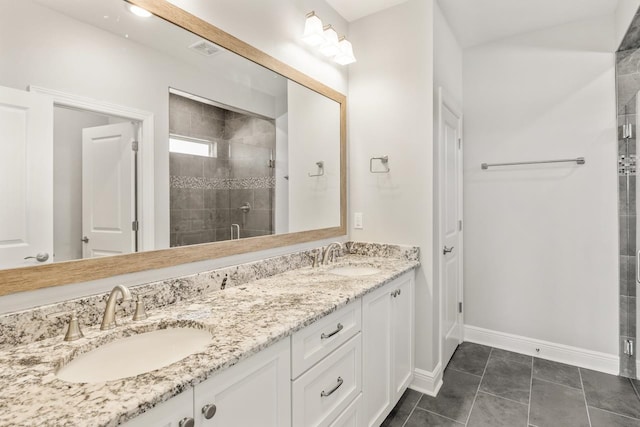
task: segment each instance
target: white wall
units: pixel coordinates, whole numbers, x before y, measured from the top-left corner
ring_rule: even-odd
[[[616,49],[620,45],[640,5],[640,0],[618,0],[618,4],[615,13],[615,26],[616,36],[615,43]]]
[[[82,259],[82,149],[82,129],[109,124],[109,119],[105,116],[63,108],[55,107],[54,112],[54,175],[53,179],[54,242],[54,260],[58,262],[68,260]]]
[[[607,16],[524,34],[464,50],[464,128],[465,308],[465,323],[472,326],[617,355],[618,318],[616,122],[614,51],[616,47],[613,17]],[[586,166],[571,164],[499,168],[481,171],[481,163],[571,158],[586,157]]]
[[[346,94],[348,89],[347,68],[332,63],[303,44],[300,39],[304,26],[304,17],[307,12],[314,10],[326,21],[332,23],[341,35],[347,31],[347,23],[333,11],[324,0],[300,0],[283,2],[279,0],[211,0],[204,2],[193,0],[180,0],[182,6],[244,41],[296,68],[336,90]],[[255,260],[318,246],[336,239],[325,241],[311,242],[298,245],[236,256],[218,260],[196,263],[170,268],[133,274],[95,281],[0,297],[0,314],[46,303],[104,291],[118,283],[133,284],[192,273],[217,267]],[[24,89],[27,84],[39,84],[46,87],[55,87],[50,80],[35,82],[30,76],[37,70],[31,69],[27,75],[16,76],[11,85],[5,82],[8,65],[2,62],[7,48],[24,49],[25,40],[12,33],[9,37],[0,36],[3,53],[0,57],[0,84]],[[143,109],[161,108],[168,111],[168,98],[165,91],[152,94],[149,104],[137,107]],[[164,70],[152,61],[147,64],[149,69],[144,76],[166,77]],[[168,226],[168,190],[166,198],[156,197],[158,207],[166,206],[167,217],[165,222],[155,219],[158,226]],[[156,177],[166,177],[168,173],[168,159],[166,147],[161,147],[162,156],[166,157],[166,167],[156,169]],[[83,43],[82,34],[72,32],[73,37],[66,41],[72,53],[74,43]],[[168,120],[156,119],[156,134],[168,130]],[[19,3],[4,0],[0,4],[0,10],[15,10]],[[48,39],[49,22],[45,19],[40,26],[44,33],[34,40]],[[13,27],[2,19],[7,14],[0,14],[0,31]],[[121,71],[126,75],[133,71],[125,66]],[[3,43],[9,40],[20,40],[22,43]],[[143,78],[131,79],[132,85]],[[182,85],[173,83],[168,79],[170,85],[177,87]],[[123,103],[122,99],[113,102]],[[106,93],[110,87],[104,87]],[[64,86],[57,89],[65,90]],[[54,64],[53,58],[49,63]]]
[[[336,227],[340,225],[340,104],[330,99],[313,92],[294,82],[288,82],[288,141],[289,159],[296,159],[289,163],[288,195],[289,207],[289,231],[294,232]],[[321,160],[324,164],[323,171],[315,164]],[[323,175],[311,177],[308,174],[317,175]]]
[[[349,229],[352,240],[420,245],[422,266],[416,273],[416,367],[430,372],[436,366],[439,350],[437,344],[437,295],[433,286],[433,126],[433,1],[413,0],[353,22],[350,27],[350,38],[356,50],[357,62],[349,67],[349,165],[350,213],[363,212],[364,230]],[[370,174],[369,169],[369,157],[388,155],[391,172],[387,174]]]

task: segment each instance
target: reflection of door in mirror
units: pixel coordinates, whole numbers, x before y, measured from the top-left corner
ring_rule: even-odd
[[[52,181],[53,170],[52,153],[52,102],[44,97],[9,88],[0,87],[0,196],[3,206],[0,212],[0,268],[5,268],[51,262],[53,250]]]
[[[54,175],[53,229],[55,261],[62,261],[136,252],[136,153],[133,141],[137,140],[137,124],[128,120],[83,110],[54,107],[53,153]]]
[[[276,136],[275,120],[215,103],[202,98],[185,94],[169,93],[170,162],[170,239],[171,247],[274,234],[274,211]]]

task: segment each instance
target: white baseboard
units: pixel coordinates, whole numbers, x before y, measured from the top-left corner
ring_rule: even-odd
[[[473,326],[464,325],[464,341],[472,342],[506,350],[534,356],[550,360],[573,365],[614,375],[619,375],[619,359],[618,355],[598,352],[576,347],[564,345],[486,329]]]
[[[427,371],[416,368],[414,370],[414,378],[409,387],[409,388],[427,395],[435,397],[443,384],[442,377],[443,372],[441,363],[439,363],[433,371]]]

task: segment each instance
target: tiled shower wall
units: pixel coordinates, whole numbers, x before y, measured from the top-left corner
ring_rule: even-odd
[[[620,314],[620,375],[635,378],[636,374],[636,363],[635,350],[633,356],[626,355],[624,351],[626,339],[636,340],[636,256],[637,249],[636,222],[636,168],[635,164],[636,152],[636,110],[637,94],[640,89],[640,48],[617,52],[616,70],[618,130],[619,227],[620,233]],[[627,123],[632,124],[632,138],[625,138],[621,127]]]
[[[274,121],[226,110],[170,93],[169,107],[170,133],[179,135],[208,140],[217,143],[217,158],[170,153],[170,243],[172,247],[225,240],[229,240],[231,224],[240,224],[240,238],[272,234],[274,221],[273,202],[275,182],[269,160],[275,157],[275,125]],[[251,207],[250,211],[244,214],[239,208],[247,202]]]

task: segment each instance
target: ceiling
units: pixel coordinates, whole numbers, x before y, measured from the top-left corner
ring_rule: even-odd
[[[354,21],[363,17],[405,2],[408,0],[327,0],[328,3],[344,18],[349,22]]]
[[[469,0],[438,0],[442,10],[463,48],[467,48],[504,38],[541,29],[581,20],[601,15],[613,14],[619,0]]]
[[[619,0],[437,0],[441,8],[463,48],[471,47],[515,35],[602,15],[613,14]],[[402,3],[408,0],[326,0],[330,5],[349,22]]]

